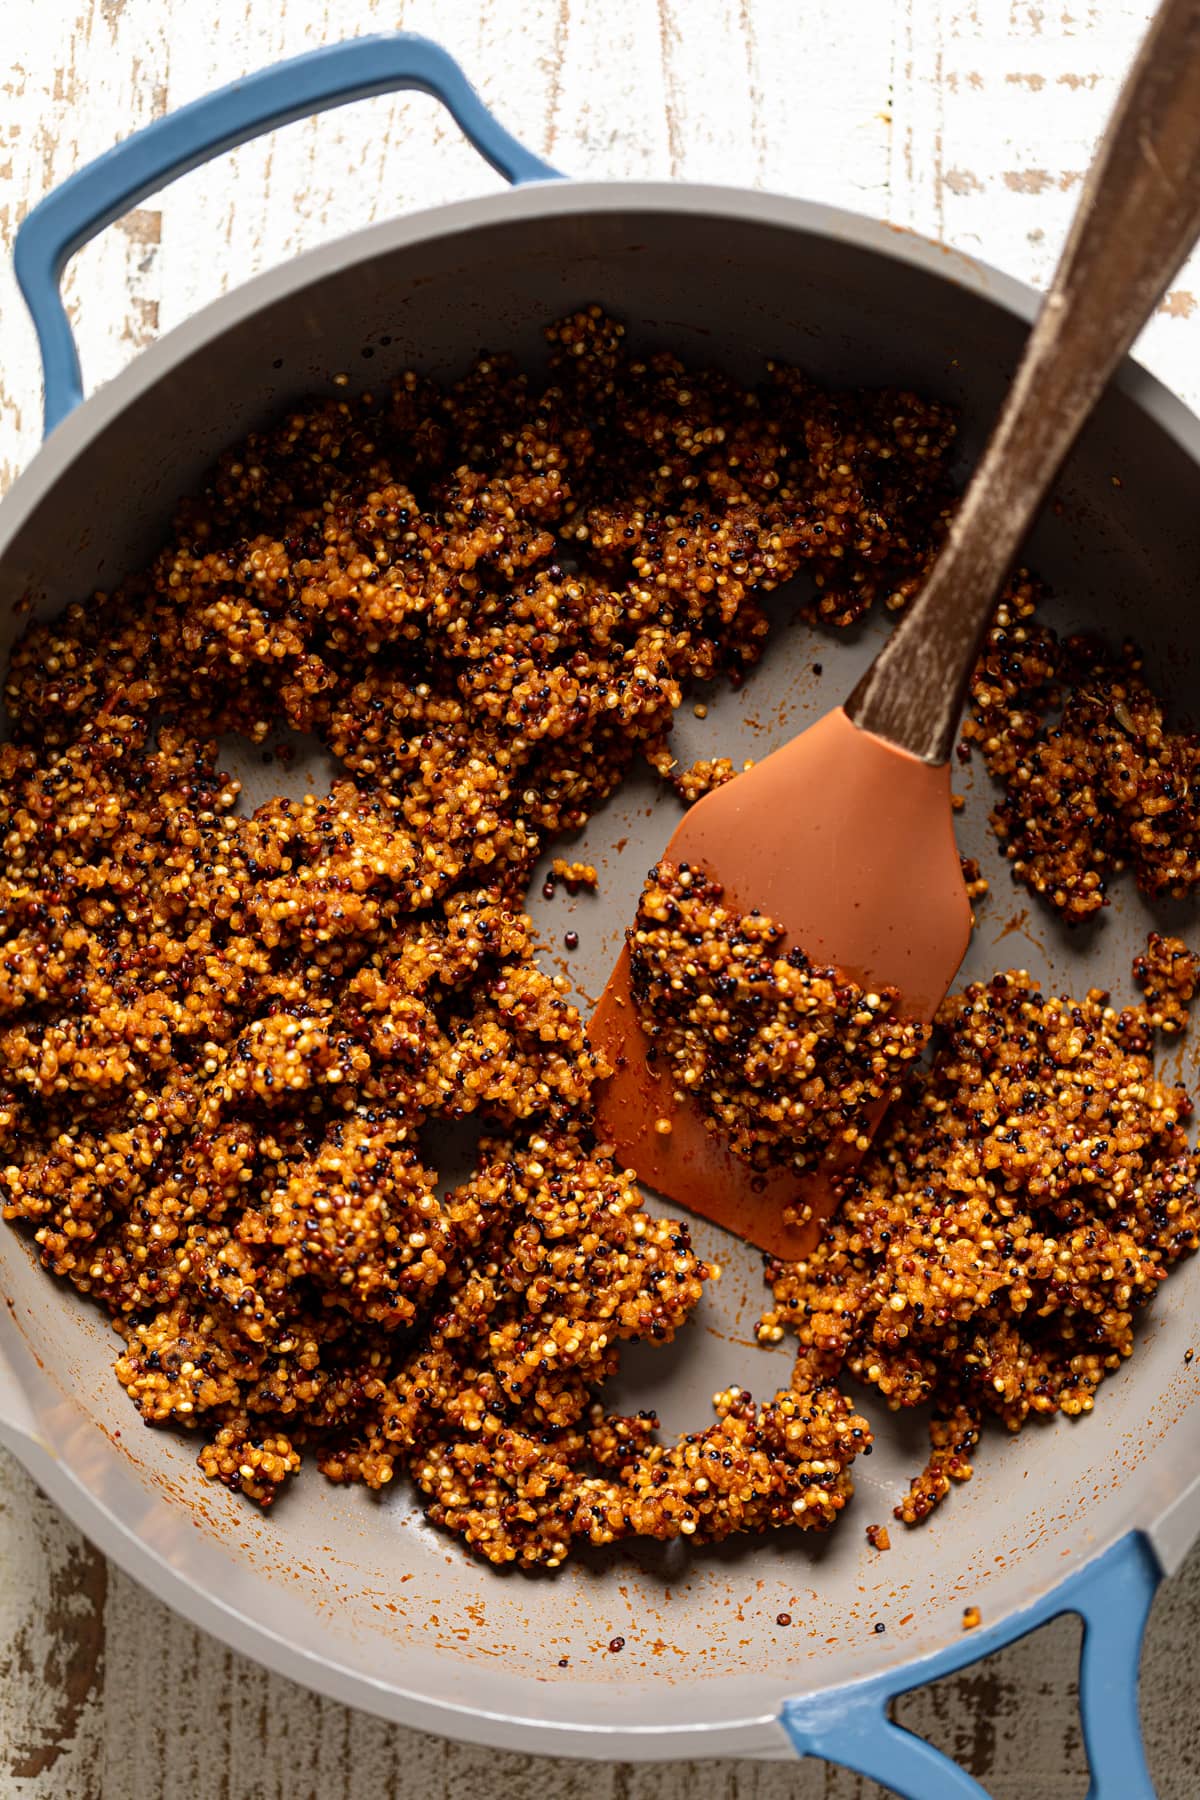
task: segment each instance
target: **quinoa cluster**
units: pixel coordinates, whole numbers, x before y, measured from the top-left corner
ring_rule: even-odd
[[[1117,651],[1084,635],[1064,638],[1034,618],[1041,591],[1032,579],[1023,575],[1008,588],[975,672],[963,742],[979,745],[988,769],[1004,790],[991,821],[1016,877],[1072,924],[1085,920],[1106,904],[1111,878],[1128,867],[1142,892],[1153,898],[1187,896],[1200,881],[1200,736],[1167,727],[1162,702],[1146,683],[1137,647],[1125,642]]]
[[[1190,1007],[1200,982],[1200,959],[1181,939],[1150,932],[1146,949],[1133,963],[1133,978],[1144,994],[1142,1006],[1152,1029],[1167,1035],[1178,1034],[1187,1028]]]
[[[594,865],[578,860],[571,860],[557,857],[552,860],[552,880],[564,882],[569,892],[574,893],[580,888],[595,890],[599,884],[599,875]]]
[[[317,1458],[328,1477],[382,1486],[404,1467],[425,1499],[429,1516],[495,1564],[559,1566],[579,1539],[603,1546],[632,1536],[718,1541],[734,1532],[791,1524],[821,1528],[834,1522],[852,1490],[847,1467],[870,1433],[832,1384],[820,1379],[759,1407],[736,1389],[715,1397],[718,1422],[671,1445],[658,1442],[655,1416],[613,1417],[596,1398],[625,1341],[668,1343],[692,1311],[712,1270],[696,1260],[683,1225],[646,1215],[633,1176],[588,1150],[578,1129],[535,1135],[519,1150],[510,1136],[483,1143],[477,1171],[453,1199],[472,1222],[472,1247],[452,1268],[424,1331],[383,1387],[367,1427],[357,1438],[326,1447]]]
[[[670,777],[671,784],[680,800],[689,807],[705,796],[731,781],[740,772],[728,757],[714,759],[700,758],[683,770],[675,770]],[[748,759],[743,768],[749,767],[753,764]]]
[[[6,686],[12,738],[0,751],[0,1189],[5,1217],[28,1228],[45,1265],[109,1310],[125,1342],[117,1374],[147,1422],[195,1429],[206,1472],[266,1506],[308,1451],[335,1480],[413,1480],[434,1517],[494,1561],[559,1563],[574,1540],[683,1535],[702,1540],[789,1521],[827,1526],[844,1504],[867,1427],[821,1375],[759,1407],[733,1389],[719,1398],[716,1422],[673,1445],[657,1441],[653,1420],[609,1418],[598,1398],[623,1340],[666,1341],[688,1318],[709,1275],[679,1225],[647,1217],[629,1177],[596,1151],[588,1119],[596,1063],[563,986],[536,965],[521,902],[541,850],[582,824],[641,754],[667,772],[671,720],[691,679],[738,673],[761,654],[768,626],[761,595],[803,569],[821,616],[843,623],[915,592],[945,526],[951,418],[907,393],[834,393],[779,365],[753,389],[665,354],[632,354],[619,324],[593,308],[551,326],[546,374],[489,355],[448,388],[409,373],[381,392],[304,403],[224,456],[148,568],[23,635]],[[290,730],[312,734],[339,766],[330,791],[241,811],[219,745],[231,733],[267,752]],[[446,1191],[435,1166],[446,1125],[473,1115],[485,1132],[474,1175]],[[591,868],[567,862],[563,879],[590,884]]]
[[[1010,971],[949,998],[940,1011],[933,1066],[913,1081],[906,1105],[892,1113],[820,1244],[805,1263],[768,1266],[776,1302],[759,1327],[765,1343],[796,1332],[806,1381],[814,1366],[832,1381],[847,1372],[875,1387],[893,1410],[930,1402],[934,1408],[929,1462],[895,1510],[898,1519],[917,1523],[971,1470],[970,1456],[985,1418],[993,1415],[1015,1432],[1032,1416],[1089,1413],[1100,1381],[1133,1352],[1135,1318],[1177,1260],[1200,1242],[1199,1160],[1185,1129],[1192,1110],[1186,1092],[1155,1077],[1149,1051],[1150,1021],[1140,1007],[1118,1011],[1095,989],[1080,1001],[1046,995],[1026,973]]]
[[[693,1095],[704,1110],[706,1124],[756,1169],[783,1163],[801,1172],[866,1149],[876,1108],[900,1097],[906,1067],[922,1053],[931,1028],[898,1015],[896,989],[867,992],[833,968],[814,967],[799,946],[783,949],[784,928],[758,912],[739,917],[722,906],[722,888],[701,871],[662,862],[650,872],[628,940],[632,994],[650,1043],[650,1057],[670,1070],[678,1099]]]

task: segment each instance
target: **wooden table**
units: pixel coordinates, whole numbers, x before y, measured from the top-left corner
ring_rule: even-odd
[[[945,239],[1035,283],[1047,279],[1094,139],[1151,6],[1136,0],[640,0],[248,0],[5,1],[0,157],[0,237],[6,245],[27,205],[122,133],[244,71],[339,36],[401,24],[444,39],[516,134],[573,174],[674,177],[760,185],[850,206]],[[6,1458],[0,1461],[0,1800],[305,1800],[442,1800],[468,1792],[496,1800],[675,1800],[689,1793],[738,1800],[867,1800],[878,1788],[813,1764],[592,1767],[465,1748],[355,1714],[267,1674],[181,1623],[92,1551]],[[249,146],[133,213],[78,256],[67,281],[89,383],[102,382],[149,340],[251,273],[376,216],[477,193],[495,182],[430,101],[375,100]],[[957,1756],[1001,1798],[1055,1800],[1084,1792],[1085,1764],[1075,1710],[1075,1622],[1066,1621],[907,1704],[903,1718]],[[1193,1800],[1200,1791],[1200,1553],[1157,1600],[1144,1658],[1143,1709],[1160,1800]],[[0,272],[0,489],[30,456],[38,441],[39,383],[32,340],[6,266]],[[1139,354],[1193,405],[1200,403],[1200,269],[1168,294]]]

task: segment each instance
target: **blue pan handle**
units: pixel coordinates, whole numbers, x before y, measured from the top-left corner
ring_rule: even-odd
[[[1147,1538],[1134,1531],[1066,1579],[1048,1595],[995,1627],[976,1632],[942,1652],[828,1694],[785,1701],[780,1719],[798,1753],[838,1763],[870,1777],[905,1800],[989,1800],[984,1788],[948,1757],[888,1717],[888,1706],[898,1695],[963,1668],[1064,1613],[1076,1612],[1084,1623],[1080,1668],[1080,1709],[1091,1777],[1087,1800],[1155,1800],[1143,1751],[1137,1697],[1139,1659],[1144,1629],[1161,1570]]]
[[[481,155],[513,184],[560,178],[559,172],[516,140],[485,107],[456,62],[439,45],[415,34],[401,32],[353,38],[282,62],[221,89],[146,126],[67,179],[32,210],[17,233],[14,249],[15,272],[37,332],[44,372],[44,426],[47,436],[83,398],[79,358],[59,290],[62,273],[71,256],[105,226],[173,179],[268,130],[346,103],[398,90],[415,89],[438,99]]]

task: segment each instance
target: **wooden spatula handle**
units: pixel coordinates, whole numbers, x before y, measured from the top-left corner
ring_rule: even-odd
[[[855,690],[845,708],[856,724],[931,763],[943,763],[950,756],[973,664],[996,598],[1046,492],[1116,366],[1148,318],[1200,232],[1200,0],[1163,0],[1121,95],[1087,179],[1054,279],[1028,341],[1013,387],[925,587]]]

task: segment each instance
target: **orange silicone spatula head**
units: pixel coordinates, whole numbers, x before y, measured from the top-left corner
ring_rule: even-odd
[[[767,913],[811,960],[863,983],[899,989],[901,1013],[928,1021],[957,970],[969,933],[969,908],[952,835],[948,760],[977,648],[1008,570],[1061,463],[1100,394],[1200,231],[1200,0],[1163,0],[1084,186],[1059,267],[1001,415],[927,584],[847,703],[773,756],[700,802],[680,825],[664,854],[676,867],[687,862],[721,884],[729,911]],[[591,1034],[616,1071],[599,1092],[598,1126],[622,1159],[671,1198],[782,1256],[803,1256],[836,1196],[834,1181],[776,1173],[765,1179],[727,1151],[705,1124],[694,1099],[677,1100],[671,1080],[650,1062],[631,996],[629,959],[623,955],[596,1012]],[[792,1227],[784,1214],[799,1207],[802,1222]]]
[[[663,855],[670,864],[700,868],[722,885],[726,907],[735,913],[757,909],[777,921],[816,965],[830,965],[865,988],[895,987],[899,992],[899,1013],[930,1021],[963,956],[970,931],[970,911],[951,823],[949,767],[934,767],[855,725],[840,708],[736,780],[706,796],[684,816]],[[690,1095],[677,1094],[672,1076],[654,1060],[633,999],[628,951],[622,952],[593,1018],[589,1034],[615,1071],[598,1091],[598,1134],[652,1186],[776,1255],[790,1259],[803,1255],[837,1198],[839,1163],[802,1177],[784,1167],[762,1174],[730,1153]]]

